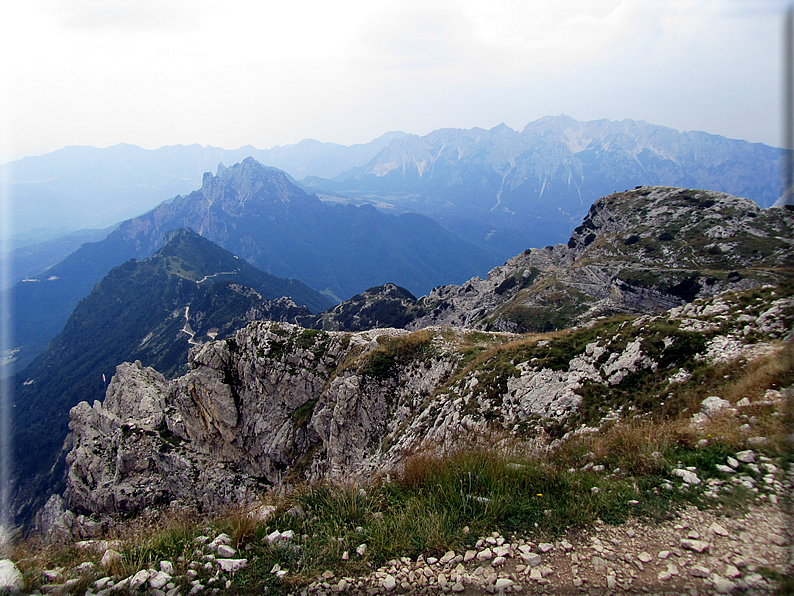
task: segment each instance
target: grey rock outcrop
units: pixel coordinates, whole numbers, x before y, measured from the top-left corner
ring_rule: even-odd
[[[416,318],[405,326],[411,330],[433,325],[452,325],[513,332],[548,331],[588,322],[605,315],[655,313],[730,290],[741,290],[781,281],[777,268],[790,268],[794,263],[794,210],[782,206],[762,210],[750,200],[718,192],[665,187],[640,187],[598,199],[567,243],[528,250],[490,271],[486,279],[474,278],[463,284],[439,287],[416,302]]]
[[[780,345],[765,328],[766,314],[774,311],[785,326],[794,323],[794,302],[769,288],[755,291],[759,298],[747,301],[742,294],[728,294],[650,316],[601,323],[569,333],[528,336],[437,327],[414,331],[383,329],[351,333],[310,330],[286,323],[255,322],[232,337],[194,347],[189,354],[190,373],[171,381],[137,363],[119,365],[103,403],[81,403],[70,411],[75,448],[69,455],[68,504],[75,513],[121,513],[178,500],[206,510],[254,500],[268,487],[307,479],[344,478],[398,471],[405,456],[418,448],[443,451],[470,444],[473,438],[495,432],[507,436],[538,437],[541,448],[546,423],[576,431],[581,422],[598,425],[600,419],[619,417],[626,401],[610,402],[610,395],[626,395],[643,382],[665,394],[690,382],[682,372],[728,359],[753,358],[776,352]],[[645,394],[631,398],[631,409],[654,408],[660,398]],[[589,396],[588,412],[580,412],[585,396]],[[729,353],[718,347],[730,343]]]
[[[484,280],[477,276],[462,284],[435,287],[427,296],[415,299],[408,291],[390,284],[372,288],[319,315],[298,319],[301,325],[329,330],[354,331],[389,325],[413,330],[439,325],[520,333],[549,331],[588,323],[604,315],[656,313],[730,290],[737,291],[781,281],[794,263],[794,210],[780,206],[762,210],[750,200],[717,192],[665,187],[640,187],[596,200],[581,225],[575,229],[568,243],[527,250],[490,271]],[[770,312],[766,323],[776,325],[777,317]]]

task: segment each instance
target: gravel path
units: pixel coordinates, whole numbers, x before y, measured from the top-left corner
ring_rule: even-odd
[[[457,593],[467,595],[503,593],[604,595],[611,594],[721,594],[734,593],[764,594],[774,592],[774,582],[767,578],[771,572],[783,573],[791,551],[786,519],[776,498],[764,498],[744,512],[728,512],[720,509],[705,511],[690,506],[673,520],[653,525],[633,520],[619,527],[598,523],[590,530],[573,533],[560,540],[536,543],[495,535],[481,538],[476,549],[463,553],[448,553],[440,559],[393,561],[364,578],[336,578],[330,571],[300,594],[331,594],[343,592],[356,594],[417,593]]]

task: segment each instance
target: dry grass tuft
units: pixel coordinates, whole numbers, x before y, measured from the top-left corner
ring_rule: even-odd
[[[780,380],[789,370],[784,354],[778,352],[755,359],[744,364],[738,373],[738,377],[727,385],[723,393],[723,398],[735,403],[744,398],[754,401],[759,401],[767,390],[777,386]]]

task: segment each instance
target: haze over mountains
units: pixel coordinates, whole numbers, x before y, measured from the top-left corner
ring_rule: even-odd
[[[298,279],[338,302],[374,286],[393,282],[419,296],[438,285],[456,283],[483,273],[526,249],[565,242],[597,197],[639,185],[658,184],[712,189],[750,198],[764,208],[778,199],[780,149],[696,132],[680,132],[643,122],[602,120],[584,123],[560,115],[531,122],[520,133],[502,125],[489,130],[441,129],[424,136],[388,133],[370,143],[348,147],[309,140],[264,151],[248,146],[233,151],[196,145],[164,147],[153,152],[125,144],[104,149],[73,147],[12,163],[15,204],[17,241],[25,244],[69,227],[105,226],[165,203],[135,224],[125,224],[101,243],[89,244],[70,255],[82,239],[97,239],[96,232],[74,234],[16,250],[12,257],[18,280],[30,277],[40,280],[14,288],[21,352],[16,353],[20,365],[26,364],[62,327],[75,305],[110,269],[128,259],[148,257],[161,246],[163,234],[177,227],[190,227],[273,275]],[[190,207],[207,170],[244,160],[249,154],[284,169],[322,199],[292,189],[293,202],[276,201],[257,215],[257,226],[240,215],[252,207],[243,200],[234,208],[227,200]],[[212,209],[237,217],[234,223],[220,223]],[[425,214],[447,229],[440,228],[415,213]],[[283,173],[282,186],[295,182]],[[383,211],[401,216],[385,220]],[[351,205],[376,205],[358,209]]]
[[[228,150],[211,146],[189,145],[166,146],[153,151],[124,143],[105,148],[71,146],[40,156],[27,158],[2,166],[8,169],[12,193],[18,206],[15,212],[16,246],[25,245],[50,239],[66,232],[83,228],[104,228],[136,216],[177,195],[190,193],[201,185],[203,173],[215,170],[220,162],[231,165],[250,156],[267,165],[277,167],[296,177],[311,175],[330,177],[367,162],[391,140],[404,133],[387,133],[368,144],[345,146],[308,139],[294,145],[263,150],[249,145],[235,150]]]
[[[514,255],[524,249],[564,242],[596,198],[639,185],[658,185],[716,190],[752,199],[762,207],[772,206],[780,195],[779,162],[781,150],[699,132],[683,132],[632,120],[579,122],[564,115],[544,118],[528,124],[520,133],[502,124],[488,131],[480,129],[463,130],[441,129],[422,137],[408,135],[393,140],[366,165],[337,176],[331,181],[308,179],[303,182],[317,191],[333,190],[343,194],[377,199],[396,208],[424,213],[475,242],[478,224],[482,242],[490,234],[488,241]],[[514,238],[497,238],[508,230],[525,235],[526,239]]]
[[[31,244],[70,230],[106,227],[137,215],[178,194],[189,193],[200,185],[204,171],[214,171],[219,161],[229,166],[250,156],[266,165],[280,168],[318,192],[343,195],[348,200],[375,203],[381,208],[425,213],[472,240],[501,250],[504,260],[529,247],[565,241],[595,199],[606,194],[640,185],[663,185],[711,189],[749,198],[763,207],[771,206],[780,195],[779,160],[783,150],[700,132],[683,132],[635,120],[580,122],[564,115],[532,121],[519,133],[502,124],[492,129],[440,129],[422,137],[393,131],[365,144],[345,146],[311,140],[266,150],[248,146],[233,150],[195,145],[163,147],[152,151],[124,144],[101,149],[89,147],[68,147],[42,156],[26,158],[2,167],[10,168],[11,191],[16,200],[15,226],[18,243]]]
[[[38,281],[19,282],[12,290],[16,306],[17,370],[27,364],[63,326],[75,305],[114,267],[132,258],[139,259],[149,257],[162,246],[164,236],[175,229],[187,227],[274,276],[297,279],[325,294],[322,300],[294,298],[315,313],[373,286],[392,281],[420,295],[438,285],[460,282],[476,274],[483,274],[499,260],[497,256],[458,237],[423,215],[409,214],[387,215],[368,205],[360,206],[326,204],[294,185],[284,172],[258,164],[253,158],[249,158],[230,168],[220,167],[216,177],[206,172],[201,189],[163,204],[143,216],[126,221],[101,242],[88,243],[46,272]]]

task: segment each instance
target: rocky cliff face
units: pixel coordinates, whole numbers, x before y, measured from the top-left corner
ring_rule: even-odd
[[[601,424],[605,418],[632,415],[679,416],[687,394],[721,366],[774,353],[794,321],[794,293],[791,282],[794,211],[784,207],[761,210],[750,201],[721,193],[645,186],[597,200],[567,244],[529,250],[490,272],[486,280],[475,278],[460,286],[441,286],[419,300],[392,284],[372,289],[321,316],[303,320],[323,330],[276,322],[255,322],[228,339],[200,344],[190,350],[188,374],[169,382],[138,363],[119,367],[104,403],[80,404],[71,411],[75,447],[69,456],[68,497],[77,512],[127,512],[175,499],[208,509],[253,498],[268,487],[306,479],[343,478],[392,470],[415,449],[446,450],[491,433],[546,441]],[[410,329],[360,329],[383,324],[403,324]],[[541,330],[545,335],[517,335],[514,331]]]
[[[777,206],[762,211],[754,202],[722,193],[663,187],[645,187],[614,194],[596,201],[567,244],[529,250],[490,271],[486,279],[475,278],[463,285],[438,287],[416,305],[427,313],[406,325],[410,329],[440,324],[519,332],[560,329],[618,313],[637,314],[660,311],[731,289],[740,290],[786,279],[794,262],[794,210]]]
[[[207,509],[254,499],[269,486],[320,477],[344,478],[396,469],[405,455],[418,448],[446,450],[488,433],[532,437],[542,441],[599,424],[606,418],[649,413],[677,412],[678,397],[699,383],[699,376],[724,363],[774,352],[794,321],[794,299],[790,290],[769,287],[702,300],[651,317],[606,319],[572,332],[525,336],[436,327],[413,332],[388,329],[350,333],[310,330],[284,323],[255,322],[232,338],[195,347],[190,354],[191,372],[170,382],[138,363],[119,366],[104,403],[81,403],[70,411],[75,446],[69,457],[68,497],[70,508],[78,512],[121,513],[176,500]]]

